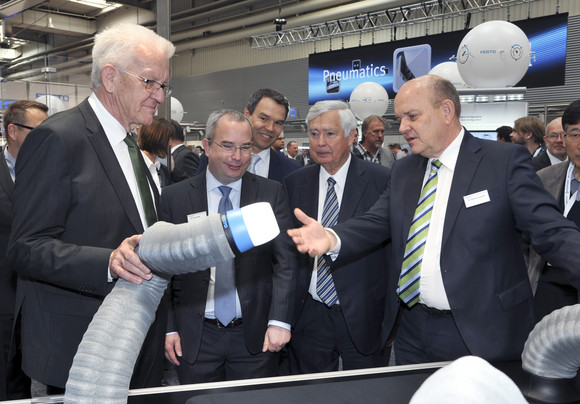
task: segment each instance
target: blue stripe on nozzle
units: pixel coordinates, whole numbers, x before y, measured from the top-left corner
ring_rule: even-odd
[[[237,248],[240,252],[244,252],[254,247],[242,215],[241,209],[234,209],[226,212],[226,216],[230,229],[233,238]]]

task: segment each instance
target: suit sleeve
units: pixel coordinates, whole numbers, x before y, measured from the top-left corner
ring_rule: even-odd
[[[553,265],[565,270],[564,278],[576,288],[580,288],[580,232],[575,224],[563,216],[558,207],[556,199],[543,187],[537,175],[528,162],[529,156],[518,150],[512,154],[507,174],[510,199],[517,228],[525,233],[528,237],[534,250]]]
[[[77,244],[63,239],[67,226],[79,226],[79,231],[83,231],[82,226],[87,226],[84,231],[90,232],[92,212],[86,211],[87,223],[69,223],[68,213],[73,203],[73,176],[70,161],[70,154],[61,137],[42,126],[30,133],[19,152],[16,168],[17,181],[15,186],[13,210],[14,220],[8,254],[8,258],[13,268],[23,275],[40,281],[85,293],[105,296],[109,287],[107,280],[108,262],[112,249]]]
[[[273,207],[280,229],[280,234],[273,240],[273,290],[272,303],[268,319],[280,321],[288,324],[292,324],[292,313],[294,306],[294,297],[296,286],[297,254],[296,249],[286,231],[291,226],[290,211],[287,198],[282,188],[281,184],[276,184],[276,194],[274,200]]]

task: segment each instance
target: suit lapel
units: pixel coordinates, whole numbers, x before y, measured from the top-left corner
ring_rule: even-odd
[[[354,216],[355,210],[360,200],[364,193],[364,189],[368,186],[368,181],[364,174],[365,174],[365,170],[361,160],[360,162],[358,158],[351,157],[351,161],[347,175],[343,196],[340,205],[340,209],[338,221],[340,223],[345,221]]]
[[[428,159],[417,155],[406,157],[415,159],[414,166],[409,170],[408,175],[405,179],[401,179],[400,184],[400,192],[402,192],[403,210],[403,224],[402,245],[405,246],[409,233],[412,221],[419,199],[425,174],[426,166]]]
[[[459,152],[458,157],[453,176],[445,218],[443,231],[442,248],[443,248],[453,227],[457,217],[463,205],[463,196],[467,195],[468,190],[475,176],[475,173],[482,157],[479,152],[481,147],[466,130]]]
[[[255,175],[247,172],[242,176],[242,182],[240,200],[240,207],[242,207],[250,204],[256,202],[259,188],[256,182]]]
[[[188,191],[187,206],[184,208],[186,209],[185,216],[189,214],[201,212],[206,212],[208,215],[208,210],[206,182],[206,177],[205,172],[204,174],[195,176],[191,180],[191,186]]]
[[[119,199],[128,217],[135,229],[136,233],[142,233],[144,230],[137,207],[134,201],[133,197],[122,170],[104,131],[87,100],[84,100],[78,107],[85,120],[86,126],[89,132],[88,139],[93,147],[106,175]]]
[[[319,181],[320,165],[317,164],[304,169],[304,173],[297,196],[299,201],[296,205],[305,213],[310,217],[317,218],[318,216]]]
[[[12,200],[12,196],[14,188],[14,184],[10,175],[6,161],[4,156],[3,149],[0,153],[0,185],[4,191],[8,196],[9,200]]]

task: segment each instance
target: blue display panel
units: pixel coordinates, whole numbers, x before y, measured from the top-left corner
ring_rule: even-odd
[[[400,88],[400,82],[406,78],[412,77],[407,70],[412,71],[411,64],[419,62],[423,63],[430,58],[431,67],[447,61],[456,54],[460,43],[468,31],[458,31],[417,38],[314,54],[309,55],[309,103],[313,104],[319,100],[337,99],[348,100],[353,89],[362,82],[371,81],[379,83],[386,89],[390,98],[394,97],[393,82],[395,77],[395,89]],[[568,13],[513,22],[525,32],[530,42],[533,54],[530,66],[525,76],[516,86],[524,86],[529,88],[564,85],[565,69]],[[405,60],[401,57],[400,49],[416,49],[416,54],[410,53],[415,59]]]

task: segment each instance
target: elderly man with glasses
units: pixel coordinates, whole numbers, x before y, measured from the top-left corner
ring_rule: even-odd
[[[23,369],[26,374],[48,386],[47,393],[63,393],[73,357],[88,325],[104,298],[120,277],[135,283],[151,278],[151,273],[134,252],[143,231],[157,220],[158,191],[130,132],[139,126],[151,124],[158,107],[172,91],[168,84],[170,59],[174,52],[174,45],[147,28],[133,24],[119,24],[97,34],[92,53],[92,94],[77,106],[50,118],[30,132],[19,153],[16,168],[17,185],[14,194],[15,214],[8,255],[13,267],[19,274],[18,284],[19,298],[17,302],[22,318]],[[161,319],[151,327],[133,374],[131,388],[159,386],[162,380],[165,319]]]
[[[567,157],[565,145],[565,133],[562,124],[562,118],[558,117],[551,121],[546,128],[546,133],[544,136],[544,141],[547,148],[537,156],[532,159],[532,163],[536,172],[546,167],[567,161]]]

